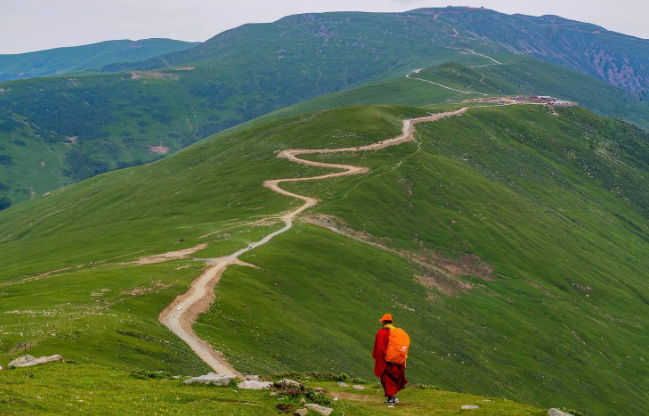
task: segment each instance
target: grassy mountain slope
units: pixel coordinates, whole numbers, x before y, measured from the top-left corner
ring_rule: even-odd
[[[267,86],[248,79],[244,85],[236,74],[225,75],[211,66],[190,70],[171,70],[27,80],[5,83],[0,98],[0,107],[6,110],[0,120],[0,195],[15,203],[100,173],[159,159],[164,152],[172,153],[208,135],[262,115],[279,107],[296,101],[289,90],[270,95]],[[477,92],[466,95],[431,84],[403,77],[383,81],[336,94],[331,94],[282,109],[254,123],[303,112],[321,110],[343,105],[370,104],[400,104],[417,106],[479,97],[483,94],[497,95],[502,87],[503,94],[515,94],[521,81],[526,94],[548,94],[576,101],[599,114],[624,118],[646,128],[649,117],[649,106],[620,89],[579,73],[524,56],[499,55],[503,65],[489,65],[489,59],[461,51],[449,50],[434,56],[440,61],[452,59],[463,64],[449,64],[420,72],[417,76],[459,89]]]
[[[243,26],[218,35],[195,48],[127,65],[109,65],[103,70],[146,69],[185,65],[199,62],[236,61],[242,59],[236,52],[242,43],[250,44],[255,56],[281,57],[281,63],[264,68],[270,72],[276,67],[286,68],[290,65],[302,66],[304,58],[312,53],[322,58],[321,68],[329,66],[331,61],[344,63],[341,72],[351,75],[364,65],[372,66],[387,59],[393,61],[389,68],[396,70],[422,59],[433,45],[444,47],[464,46],[488,53],[510,53],[527,55],[588,74],[643,96],[647,87],[649,60],[649,41],[609,31],[598,26],[553,16],[536,17],[520,15],[508,15],[491,10],[456,7],[413,10],[401,13],[357,13],[341,12],[290,16],[269,24]],[[349,61],[351,51],[375,59],[356,63]],[[387,53],[398,43],[400,51]],[[323,42],[312,42],[308,39],[321,38]],[[389,59],[396,54],[397,59]]]
[[[0,55],[0,81],[55,75],[101,67],[118,62],[146,60],[156,56],[191,48],[200,44],[167,39],[147,39],[135,41],[125,40],[110,41],[80,46],[60,48],[20,54]]]
[[[532,18],[524,16],[510,16],[485,10],[447,8],[418,10],[404,13],[331,13],[290,16],[270,24],[247,25],[222,33],[196,47],[137,62],[123,62],[105,66],[102,70],[110,74],[0,83],[0,208],[102,172],[158,159],[161,153],[172,152],[216,132],[279,109],[333,92],[346,91],[370,82],[397,79],[416,69],[451,61],[497,73],[502,81],[516,86],[521,78],[545,91],[568,91],[587,107],[608,116],[620,116],[638,123],[646,123],[646,110],[642,106],[646,45],[637,39],[609,33],[583,33],[593,26],[554,18]],[[502,55],[511,52],[530,55],[598,77],[631,91],[631,96],[551,66]],[[429,104],[450,98],[447,91],[429,99],[421,95],[410,103],[406,88],[394,102],[378,93],[365,103]],[[76,51],[85,59],[96,48],[118,47],[119,42],[71,49],[55,53],[62,56]],[[512,65],[495,67],[492,60],[480,53],[501,57]],[[602,76],[599,72],[616,75],[615,81]],[[576,89],[583,81],[587,91]],[[631,58],[621,64],[623,53]]]
[[[323,200],[310,213],[330,217],[309,217],[267,245],[255,249],[241,258],[261,268],[229,267],[216,290],[216,302],[194,328],[242,372],[335,371],[371,378],[371,362],[368,356],[377,317],[391,311],[414,339],[408,372],[412,382],[430,383],[445,389],[514,399],[541,407],[568,405],[595,415],[641,414],[647,404],[646,329],[647,208],[646,182],[649,154],[647,133],[621,122],[601,118],[580,108],[558,109],[558,118],[541,106],[474,108],[461,117],[418,126],[418,141],[373,153],[322,157],[369,166],[372,172],[363,176],[285,186]],[[277,150],[298,147],[334,148],[375,142],[398,134],[401,118],[419,116],[432,109],[405,107],[346,107],[272,122],[215,136],[156,163],[105,174],[6,210],[0,214],[0,248],[4,265],[0,275],[2,361],[17,355],[16,342],[33,342],[33,354],[60,353],[73,360],[130,368],[204,371],[204,366],[155,320],[158,312],[200,272],[202,262],[184,259],[151,265],[125,264],[141,256],[209,244],[191,256],[204,258],[227,255],[279,227],[276,221],[257,222],[298,204],[261,186],[264,179],[313,175],[323,171],[276,158]],[[56,321],[58,330],[53,337],[46,324]],[[350,236],[329,231],[330,224]],[[73,268],[45,275],[41,273],[68,267]]]
[[[230,387],[203,387],[182,385],[180,381],[165,379],[139,379],[121,372],[92,365],[72,365],[59,364],[35,369],[0,372],[0,408],[6,416],[29,414],[75,415],[82,414],[112,414],[123,413],[131,415],[168,414],[222,414],[248,416],[255,415],[291,414],[295,410],[301,408],[300,398],[287,395],[272,396],[268,391],[237,390]],[[455,415],[465,404],[478,404],[480,409],[471,411],[475,415],[542,416],[547,412],[499,398],[492,399],[445,392],[429,388],[407,390],[401,394],[403,400],[409,403],[388,409],[382,402],[382,389],[376,384],[364,384],[364,391],[340,387],[330,377],[315,377],[311,375],[291,375],[310,389],[324,388],[330,396],[341,396],[339,400],[326,405],[334,409],[333,416],[349,415],[364,416],[387,415]],[[77,396],[68,397],[71,389],[77,390]],[[283,378],[278,376],[274,380]]]
[[[331,79],[316,80],[312,76],[289,78],[276,82],[264,73],[241,73],[236,65],[193,66],[183,70],[151,71],[32,79],[6,82],[0,88],[0,198],[4,196],[16,203],[66,185],[108,171],[160,159],[161,153],[174,152],[209,135],[283,107],[325,92],[334,91],[344,87]],[[439,63],[456,58],[462,62],[471,63],[476,61],[475,57],[464,58],[455,51],[443,51],[426,59]]]
[[[330,94],[278,110],[265,116],[258,118],[255,122],[263,121],[300,113],[324,110],[340,106],[378,104],[390,104],[420,106],[428,105],[445,101],[453,102],[489,96],[513,96],[519,94],[519,82],[524,95],[549,95],[563,99],[577,102],[582,106],[601,115],[627,120],[645,129],[649,128],[649,106],[620,88],[608,85],[592,77],[529,57],[520,55],[498,55],[500,65],[475,66],[450,62],[423,70],[409,78],[404,77],[370,84],[348,91]],[[442,88],[437,85],[426,83],[414,78],[431,81],[463,91],[472,92],[467,94]]]

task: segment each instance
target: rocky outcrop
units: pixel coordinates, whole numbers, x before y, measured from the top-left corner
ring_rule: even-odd
[[[16,359],[9,363],[8,367],[17,367],[15,368],[28,367],[38,365],[50,362],[64,362],[63,356],[59,355],[54,355],[47,357],[48,356],[41,357],[37,359],[34,357],[29,355],[25,355]]]
[[[237,388],[248,390],[261,390],[270,389],[274,386],[274,382],[270,381],[252,380],[245,380],[237,384]]]
[[[282,379],[275,383],[276,386],[280,387],[285,386],[283,387],[290,386],[299,387],[303,386],[298,382],[294,380],[288,379]]]
[[[341,381],[340,381],[336,384],[340,387],[348,387],[348,384],[345,383]]]
[[[551,416],[574,416],[573,414],[564,412],[559,410],[555,408],[553,408],[548,411],[548,415]]]
[[[305,407],[318,413],[324,416],[329,416],[333,411],[333,409],[322,406],[315,404],[306,404]]]
[[[236,375],[219,375],[215,373],[211,372],[206,375],[201,376],[189,379],[182,383],[187,385],[196,383],[212,385],[219,386],[227,386],[230,382],[236,378]]]
[[[303,408],[295,411],[294,414],[296,416],[307,416],[308,412],[308,409]]]

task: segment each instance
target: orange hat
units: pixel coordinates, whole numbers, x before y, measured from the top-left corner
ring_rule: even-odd
[[[392,321],[392,317],[391,314],[384,314],[383,316],[378,322],[388,321]]]

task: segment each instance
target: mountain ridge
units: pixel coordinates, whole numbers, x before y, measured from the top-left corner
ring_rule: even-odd
[[[135,61],[150,58],[154,56],[192,47],[200,44],[195,42],[186,42],[162,38],[150,38],[133,41],[128,39],[106,41],[82,45],[56,48],[16,54],[0,54],[0,82],[5,81],[57,75],[101,67],[112,63],[126,61]]]

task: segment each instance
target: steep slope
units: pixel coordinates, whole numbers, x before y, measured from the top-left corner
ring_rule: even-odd
[[[20,54],[0,55],[0,81],[55,75],[94,68],[99,68],[116,62],[145,60],[156,56],[191,48],[200,44],[166,39],[146,39],[136,41],[124,40],[110,41],[80,46],[60,48]]]
[[[647,404],[646,331],[647,210],[646,179],[649,169],[649,137],[640,129],[575,108],[557,109],[558,117],[543,106],[472,108],[462,116],[418,125],[417,141],[372,152],[313,155],[315,161],[361,165],[370,169],[365,175],[281,185],[285,190],[321,199],[292,229],[240,257],[257,268],[234,264],[222,274],[211,309],[200,317],[193,329],[242,372],[305,371],[340,371],[371,378],[371,362],[366,361],[378,315],[390,310],[414,340],[408,371],[412,382],[432,383],[446,389],[511,398],[542,407],[566,405],[597,415],[640,414]],[[202,271],[204,263],[190,258],[216,259],[234,253],[284,225],[279,216],[301,203],[261,186],[268,179],[316,176],[331,170],[301,165],[276,156],[282,149],[358,147],[397,136],[403,119],[422,116],[433,109],[402,107],[348,107],[284,119],[216,136],[156,163],[102,175],[0,213],[0,247],[4,265],[0,275],[3,357],[15,356],[17,341],[33,342],[35,355],[58,352],[77,361],[154,369],[205,368],[184,344],[155,322],[158,313]],[[56,337],[44,332],[47,322],[57,324]]]

